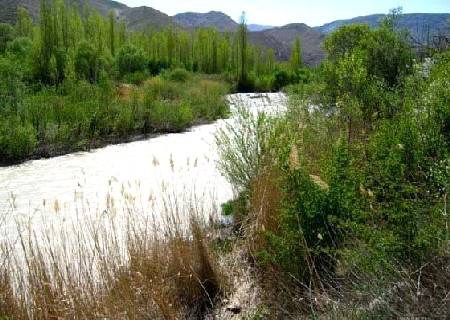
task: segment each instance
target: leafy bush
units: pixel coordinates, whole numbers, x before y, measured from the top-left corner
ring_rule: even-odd
[[[123,80],[124,82],[136,85],[140,85],[145,82],[145,81],[148,77],[147,73],[142,71],[137,71],[135,72],[126,74],[123,78]]]
[[[144,89],[145,91],[145,98],[147,105],[153,101],[158,100],[171,100],[178,99],[181,95],[181,87],[174,83],[166,80],[160,77],[156,77],[146,82]]]
[[[20,37],[16,38],[7,44],[7,52],[14,55],[19,58],[23,59],[30,53],[32,46],[32,42],[30,38],[26,37]]]
[[[11,25],[10,25],[6,23],[0,23],[0,54],[1,54],[6,50],[8,42],[14,39],[14,30]]]
[[[126,73],[142,72],[146,69],[146,58],[144,53],[141,49],[131,45],[123,46],[116,56],[116,62],[117,68],[121,76],[128,74]]]
[[[30,123],[22,123],[18,118],[10,117],[0,122],[0,154],[2,159],[15,159],[29,156],[33,153],[37,145],[36,131]]]
[[[193,120],[193,116],[191,108],[186,104],[182,102],[155,101],[151,108],[149,113],[149,117],[150,125],[158,131],[163,132],[177,132],[188,126]]]
[[[196,117],[201,119],[214,120],[225,116],[228,110],[228,104],[224,97],[227,92],[228,88],[219,82],[210,80],[201,80],[186,90],[185,99],[188,100]]]
[[[169,69],[170,65],[167,62],[161,61],[150,60],[147,65],[147,67],[151,75],[155,76],[159,74],[163,71],[167,69]]]
[[[94,83],[98,81],[100,77],[101,72],[104,68],[106,64],[105,58],[101,56],[97,50],[90,44],[86,42],[81,42],[76,50],[74,64],[76,74],[78,79],[82,79]]]
[[[166,76],[168,80],[179,82],[186,82],[188,79],[189,81],[190,76],[189,72],[184,69],[180,68],[179,68],[169,71]]]

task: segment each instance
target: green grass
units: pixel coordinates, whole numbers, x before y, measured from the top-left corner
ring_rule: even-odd
[[[209,80],[200,75],[193,76],[188,73],[189,81],[181,81],[176,73],[177,80],[171,80],[161,77],[151,78],[139,85],[120,85],[116,87],[112,82],[106,81],[97,85],[81,82],[67,82],[58,88],[49,87],[33,93],[24,94],[20,97],[17,107],[0,109],[0,156],[4,163],[15,162],[38,156],[50,156],[82,149],[87,149],[110,142],[123,141],[134,135],[154,133],[179,132],[196,123],[215,120],[226,115],[229,109],[224,97],[229,90],[226,84],[218,80]]]

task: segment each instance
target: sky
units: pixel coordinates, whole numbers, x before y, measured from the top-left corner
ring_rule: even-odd
[[[377,13],[388,13],[391,8],[403,7],[403,13],[450,13],[450,0],[334,0],[210,0],[115,0],[126,4],[131,7],[144,6],[152,7],[170,15],[188,11],[195,12],[221,11],[232,17],[235,21],[239,21],[242,12],[245,11],[248,23],[279,26],[291,23],[305,23],[311,26],[318,26],[336,20]]]

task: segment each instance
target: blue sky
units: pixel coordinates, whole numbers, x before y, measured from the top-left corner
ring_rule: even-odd
[[[219,0],[116,0],[133,7],[140,6],[149,6],[171,15],[182,12],[190,11],[197,12],[206,12],[212,10],[222,11],[230,15],[233,19],[238,20],[242,11],[246,11],[248,23],[253,23],[273,25],[282,25],[294,22],[302,22],[312,26],[318,26],[330,21],[377,13],[387,13],[389,9],[401,6],[404,13],[450,13],[450,0],[335,0]]]

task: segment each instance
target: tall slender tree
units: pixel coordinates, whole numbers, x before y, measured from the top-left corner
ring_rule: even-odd
[[[243,12],[240,21],[238,32],[238,73],[238,83],[239,87],[243,88],[248,85],[248,63],[247,59],[248,37],[248,33],[246,21],[246,17],[245,12]]]
[[[115,31],[115,15],[113,11],[110,11],[109,14],[109,42],[110,52],[113,57],[115,56],[115,36],[116,38]]]
[[[26,8],[22,7],[18,7],[17,12],[17,19],[15,27],[15,31],[17,36],[20,37],[29,37],[31,38],[33,34],[33,24],[32,19],[29,13]]]
[[[290,64],[292,70],[295,71],[302,67],[303,66],[302,55],[301,46],[301,42],[300,37],[297,37],[295,41],[294,42],[291,53]]]

